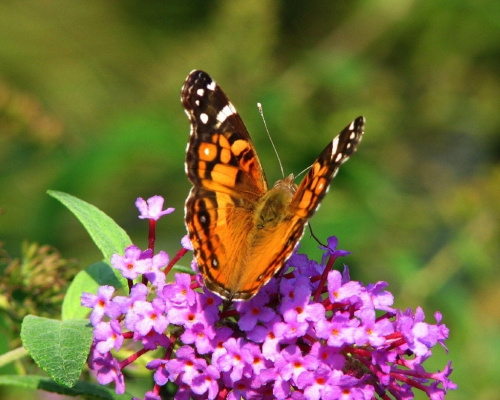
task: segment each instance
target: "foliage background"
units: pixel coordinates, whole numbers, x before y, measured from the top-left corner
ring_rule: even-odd
[[[0,2],[0,238],[11,257],[19,257],[24,239],[58,247],[64,257],[79,259],[76,271],[99,259],[99,254],[73,215],[45,193],[47,189],[62,190],[98,206],[125,228],[138,246],[147,247],[147,225],[138,219],[134,199],[159,194],[178,211],[160,221],[157,248],[175,254],[184,231],[182,206],[189,189],[183,164],[189,126],[179,101],[179,91],[185,77],[192,68],[205,69],[222,85],[242,115],[255,142],[270,181],[282,178],[255,105],[262,102],[269,127],[287,172],[297,173],[310,164],[333,136],[359,114],[367,117],[366,134],[358,153],[343,167],[312,223],[317,236],[338,235],[341,247],[355,253],[347,259],[353,278],[365,282],[388,281],[400,308],[422,306],[430,321],[434,312],[440,309],[451,332],[448,355],[437,350],[428,370],[442,368],[450,357],[455,370],[451,378],[460,386],[447,399],[490,399],[498,396],[500,293],[498,272],[500,199],[500,2],[493,0],[467,0],[249,1],[178,2],[22,0]],[[316,245],[306,234],[302,248],[313,249]],[[1,398],[15,396],[3,387]]]

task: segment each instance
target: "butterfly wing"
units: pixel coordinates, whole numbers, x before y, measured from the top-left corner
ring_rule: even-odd
[[[305,226],[309,218],[313,215],[329,188],[330,183],[338,171],[339,167],[355,152],[362,137],[365,121],[363,117],[359,117],[343,130],[322,152],[296,190],[290,178],[278,182],[272,190],[285,186],[290,193],[295,193],[283,214],[279,223],[272,227],[259,232],[254,229],[252,255],[252,268],[245,268],[240,277],[240,287],[234,297],[243,300],[250,298],[279,270],[290,256],[303,234]]]
[[[247,130],[241,118],[223,91],[209,75],[202,71],[195,70],[190,73],[182,89],[181,100],[191,123],[191,129],[186,158],[186,173],[195,187],[202,187],[209,190],[230,194],[234,197],[243,196],[254,199],[267,191],[267,184],[264,173],[255,149]]]
[[[364,132],[364,127],[365,121],[364,117],[358,117],[339,133],[327,147],[322,152],[303,179],[298,188],[290,205],[290,213],[297,216],[297,218],[308,219],[312,216],[317,209],[321,201],[328,191],[331,182],[337,173],[340,167],[356,150]]]
[[[249,228],[253,223],[253,211],[258,200],[267,190],[267,182],[255,149],[244,123],[232,104],[222,90],[209,75],[201,71],[194,71],[189,74],[182,90],[181,99],[191,123],[191,130],[186,157],[186,173],[193,185],[185,206],[186,224],[199,268],[202,273],[207,287],[227,298],[231,296],[231,289],[239,273],[237,266],[242,264],[238,260]]]

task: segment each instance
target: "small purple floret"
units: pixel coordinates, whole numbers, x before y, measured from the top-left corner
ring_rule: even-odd
[[[164,197],[156,195],[150,198],[146,201],[142,198],[138,198],[135,204],[138,209],[140,213],[139,218],[144,219],[151,219],[156,221],[164,215],[170,214],[176,210],[173,208],[167,208],[166,210],[162,210],[164,202]]]

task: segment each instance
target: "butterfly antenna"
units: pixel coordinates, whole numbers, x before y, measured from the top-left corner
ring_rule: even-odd
[[[282,176],[284,179],[284,170],[278,153],[271,136],[269,132],[267,124],[263,113],[263,109],[261,103],[257,103],[257,105],[258,109],[263,121],[268,137],[271,143],[277,157],[279,165],[281,170]]]
[[[313,232],[312,228],[311,223],[308,222],[308,226],[310,231],[311,236],[315,239],[317,243],[324,247],[327,247],[328,249],[328,246],[322,243],[316,236]]]
[[[312,166],[311,164],[310,166],[301,171],[300,173],[295,176],[295,178],[298,178],[299,177],[313,167]]]

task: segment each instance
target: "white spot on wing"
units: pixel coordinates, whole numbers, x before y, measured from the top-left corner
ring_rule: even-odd
[[[339,137],[337,135],[337,138],[336,136],[332,142],[332,155],[336,153],[337,151],[339,141]]]
[[[201,113],[200,115],[200,119],[203,124],[207,124],[207,123],[209,119],[208,115],[205,113]]]
[[[197,90],[197,92],[198,96],[203,97],[205,93],[204,89],[200,88]]]
[[[228,117],[236,113],[236,111],[230,102],[227,105],[223,107],[223,109],[219,112],[217,116],[217,120],[219,123],[220,124],[224,122],[227,118]]]
[[[231,102],[229,102],[227,106],[230,110],[232,115],[233,114],[236,114],[237,112],[235,108]]]
[[[208,90],[213,91],[215,90],[216,86],[215,80],[214,82],[212,79],[211,83],[209,83],[206,87]]]

